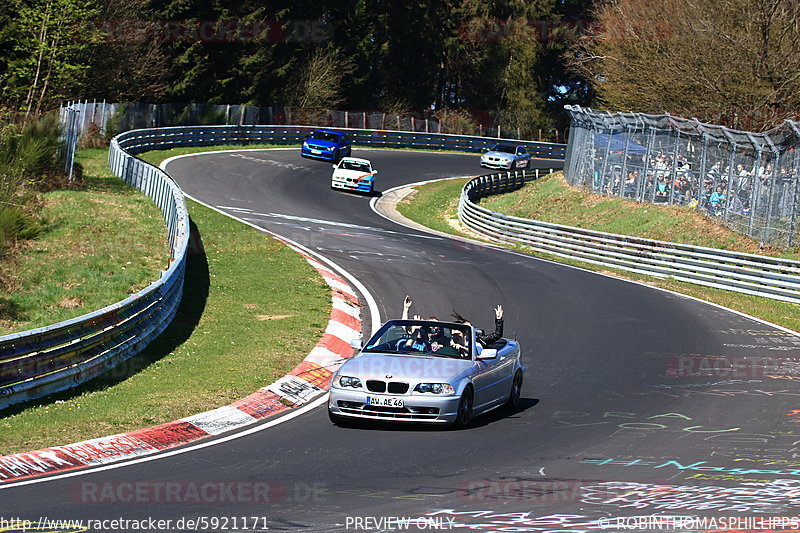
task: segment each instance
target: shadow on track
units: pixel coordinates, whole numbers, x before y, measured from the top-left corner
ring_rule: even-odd
[[[440,431],[463,431],[486,426],[503,419],[516,418],[525,411],[536,406],[541,400],[532,398],[521,398],[519,406],[514,411],[506,407],[500,407],[471,420],[467,426],[459,429],[438,425],[408,422],[394,422],[375,421],[355,419],[347,421],[334,427],[347,430],[362,430],[369,429],[373,430],[411,432]]]

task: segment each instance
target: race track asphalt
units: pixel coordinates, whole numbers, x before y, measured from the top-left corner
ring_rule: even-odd
[[[174,160],[167,168],[187,194],[308,247],[337,263],[358,279],[376,299],[382,320],[398,317],[405,294],[413,297],[412,313],[447,318],[453,308],[479,325],[492,326],[492,307],[501,302],[506,311],[506,335],[520,340],[527,369],[521,408],[516,412],[494,411],[460,431],[414,426],[363,426],[344,428],[331,425],[323,406],[271,428],[191,452],[115,469],[0,489],[1,514],[28,519],[138,519],[225,518],[230,532],[235,517],[258,517],[248,530],[349,531],[392,530],[380,517],[426,517],[459,524],[454,530],[507,531],[593,531],[611,519],[607,532],[624,530],[613,521],[620,517],[659,515],[753,518],[797,514],[800,485],[800,391],[792,378],[800,363],[800,337],[704,302],[527,256],[423,233],[388,221],[371,211],[368,197],[330,190],[331,164],[300,158],[296,150],[208,154]],[[377,169],[377,191],[422,180],[483,173],[472,155],[358,149],[352,155],[370,158]],[[240,491],[230,498],[194,497],[191,486],[223,481]],[[153,495],[166,483],[177,483],[178,502]],[[143,494],[121,502],[122,486],[139,487]],[[542,169],[560,163],[539,160]],[[260,488],[270,486],[268,498]]]

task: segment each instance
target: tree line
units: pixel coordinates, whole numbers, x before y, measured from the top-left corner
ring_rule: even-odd
[[[593,90],[579,75],[567,70],[563,55],[579,29],[590,0],[422,0],[411,3],[397,0],[328,0],[256,2],[249,0],[117,0],[13,0],[0,6],[0,106],[27,115],[51,109],[63,100],[83,98],[111,101],[190,102],[385,111],[393,113],[420,112],[439,115],[460,113],[489,127],[518,128],[527,136],[540,129],[565,128],[564,103],[589,103]]]
[[[478,122],[487,127],[519,128],[523,136],[533,137],[537,131],[568,127],[564,104],[581,104],[616,111],[666,112],[745,129],[761,130],[796,114],[800,98],[800,5],[794,0],[425,0],[406,2],[398,0],[278,0],[268,3],[246,0],[11,0],[0,4],[0,111],[28,116],[54,108],[61,101],[83,97],[91,100],[269,105],[310,109],[373,110],[402,114],[413,111],[444,120]]]
[[[597,95],[597,102],[606,109],[671,114],[745,130],[762,131],[775,126],[785,119],[797,118],[800,111],[800,3],[794,0],[614,0],[595,4],[591,14],[596,23],[573,44],[566,56],[570,69],[590,82]]]

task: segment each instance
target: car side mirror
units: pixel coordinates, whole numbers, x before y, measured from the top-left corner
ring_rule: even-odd
[[[378,173],[378,172],[377,170],[373,170],[371,173],[374,175]]]
[[[350,341],[350,345],[352,349],[359,350],[363,348],[363,346],[362,339],[360,338],[356,338],[358,339],[353,339]]]
[[[497,358],[497,349],[487,349],[482,350],[480,354],[477,356],[477,360],[489,360]]]
[[[338,165],[334,164],[332,166],[333,170],[334,169],[338,168]]]

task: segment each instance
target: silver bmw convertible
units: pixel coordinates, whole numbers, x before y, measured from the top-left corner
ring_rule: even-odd
[[[505,338],[485,348],[476,341],[476,329],[470,325],[433,321],[411,320],[393,320],[384,324],[363,347],[358,341],[353,345],[361,351],[341,367],[333,376],[330,391],[328,410],[331,421],[338,424],[357,419],[405,422],[421,422],[464,427],[474,417],[505,404],[514,409],[519,403],[525,367],[521,364],[519,342]]]

